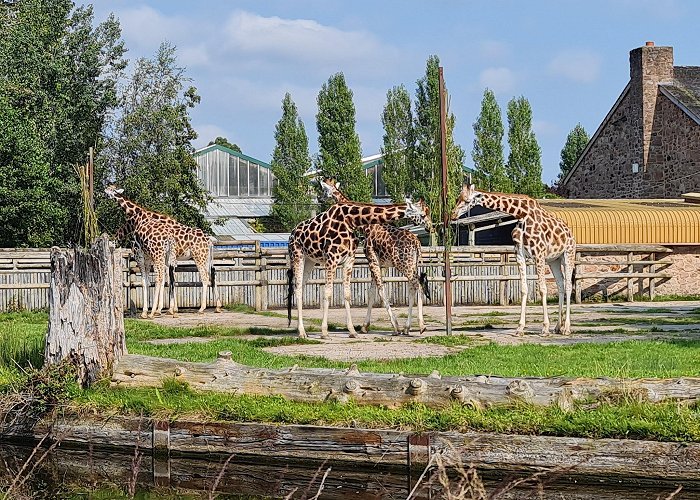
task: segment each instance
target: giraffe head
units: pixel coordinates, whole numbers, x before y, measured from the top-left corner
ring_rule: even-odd
[[[410,198],[405,198],[406,208],[405,217],[411,220],[417,224],[422,225],[430,232],[432,231],[432,221],[430,215],[430,207],[421,199],[414,203]]]
[[[476,205],[480,204],[483,194],[475,189],[474,184],[465,184],[462,188],[451,216],[451,220],[456,220],[463,214]]]
[[[118,188],[113,184],[111,184],[105,188],[105,193],[109,198],[114,199],[120,198],[124,191],[122,188]]]
[[[332,198],[336,202],[342,202],[349,201],[347,197],[343,195],[340,191],[340,182],[338,182],[332,178],[324,178],[320,183],[323,191],[323,195],[327,198]]]

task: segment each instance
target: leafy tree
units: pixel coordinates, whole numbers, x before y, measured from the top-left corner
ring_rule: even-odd
[[[274,151],[271,165],[278,182],[273,189],[274,202],[272,208],[272,215],[278,219],[285,230],[290,230],[301,221],[311,217],[312,201],[309,191],[309,184],[308,179],[304,174],[309,170],[311,163],[308,146],[308,140],[303,123],[298,115],[297,108],[289,93],[286,93],[282,105],[282,116],[276,126],[275,133],[276,145]]]
[[[382,114],[382,122],[384,127],[383,144],[381,151],[384,161],[383,178],[387,191],[395,203],[401,203],[410,192],[410,177],[409,168],[414,144],[413,129],[413,120],[410,97],[405,87],[401,85],[393,88],[387,92],[387,101]]]
[[[542,197],[544,193],[544,186],[541,179],[542,174],[541,151],[532,129],[532,111],[529,102],[523,96],[509,100],[507,108],[507,113],[509,125],[508,138],[510,149],[507,166],[507,172],[514,192],[528,195],[537,198]]]
[[[561,151],[560,171],[555,185],[559,185],[568,174],[583,152],[589,140],[589,136],[582,125],[579,122],[568,134],[565,145]]]
[[[500,108],[493,92],[489,89],[485,89],[481,105],[481,111],[476,121],[473,125],[475,136],[472,154],[475,171],[475,184],[481,188],[490,191],[511,192],[511,187],[505,170],[503,144],[502,143],[504,130]]]
[[[448,183],[448,196],[447,207],[442,207],[440,116],[439,81],[439,58],[434,55],[427,60],[425,76],[418,80],[417,84],[414,127],[416,142],[411,175],[411,188],[413,197],[422,197],[430,207],[434,222],[442,223],[444,210],[450,211],[454,205],[463,181],[463,168],[464,152],[460,146],[455,143],[453,133],[456,119],[452,113],[446,112],[446,140]]]
[[[80,207],[79,178],[74,169],[75,165],[84,163],[89,148],[97,143],[107,117],[116,104],[116,85],[126,63],[123,59],[124,49],[118,21],[112,16],[94,28],[92,6],[76,8],[71,0],[23,0],[0,3],[0,94],[3,98],[0,104],[0,121],[2,186],[0,196],[0,238],[5,246],[63,244],[80,239]]]
[[[371,201],[371,187],[370,180],[365,174],[361,161],[361,154],[359,138],[355,130],[356,118],[352,92],[347,86],[343,73],[336,73],[329,78],[328,82],[324,83],[317,99],[318,105],[318,112],[316,116],[318,134],[319,150],[315,163],[322,176],[334,178],[341,182],[345,195],[354,201],[367,202]]]
[[[238,145],[234,143],[230,143],[227,138],[223,137],[218,137],[213,141],[208,142],[208,146],[214,145],[214,144],[223,146],[229,149],[242,153],[241,149]]]
[[[184,69],[176,65],[175,47],[163,42],[153,59],[142,58],[137,61],[133,74],[120,96],[120,113],[106,139],[99,158],[100,173],[104,183],[113,182],[122,187],[129,198],[149,209],[174,216],[180,222],[210,230],[209,224],[203,215],[209,196],[198,180],[191,142],[197,136],[190,123],[189,110],[201,101],[194,86],[185,87],[189,82]],[[123,221],[121,212],[114,202],[101,198],[100,211],[109,228],[113,230]]]

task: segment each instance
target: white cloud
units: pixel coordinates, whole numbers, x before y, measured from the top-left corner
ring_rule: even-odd
[[[492,90],[497,94],[509,92],[514,88],[516,79],[514,74],[509,68],[503,67],[497,67],[495,68],[488,68],[482,71],[479,76],[479,83],[482,88],[487,87]]]
[[[532,128],[538,138],[539,137],[556,136],[559,132],[559,127],[555,123],[543,120],[532,120]]]
[[[128,41],[130,49],[137,49],[137,52],[144,52],[152,55],[164,39],[173,41],[172,36],[178,33],[185,33],[191,30],[184,19],[165,16],[149,6],[142,6],[137,8],[125,10],[117,13],[123,33],[124,39]]]
[[[245,11],[236,11],[230,17],[225,27],[228,47],[238,55],[257,56],[272,63],[283,61],[295,64],[311,64],[311,68],[321,66],[332,66],[339,69],[349,64],[367,64],[367,70],[382,68],[397,59],[397,51],[392,47],[384,45],[372,33],[363,31],[344,31],[337,28],[323,25],[313,20],[301,19],[285,19],[278,17],[265,17]]]
[[[561,52],[556,55],[548,65],[548,69],[551,74],[558,76],[580,83],[590,83],[596,81],[600,75],[601,63],[601,58],[597,54],[584,50],[572,50]]]

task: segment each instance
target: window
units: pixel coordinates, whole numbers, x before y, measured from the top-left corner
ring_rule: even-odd
[[[239,159],[239,194],[242,198],[248,196],[249,192],[249,178],[248,161],[243,159]]]
[[[269,177],[270,173],[268,168],[259,167],[260,171],[260,196],[267,197],[271,195],[269,187]]]
[[[229,155],[228,162],[229,178],[228,176],[229,188],[229,196],[239,196],[238,181],[238,158],[233,155]]]
[[[258,176],[260,168],[257,164],[250,163],[249,168],[249,196],[256,197],[260,195],[259,186],[259,180]]]

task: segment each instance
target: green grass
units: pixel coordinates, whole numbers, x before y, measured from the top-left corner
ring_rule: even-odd
[[[100,384],[88,390],[75,390],[69,404],[77,411],[99,410],[173,418],[200,418],[225,421],[256,421],[305,424],[348,425],[424,430],[473,430],[535,434],[693,441],[700,441],[700,412],[697,407],[670,403],[655,404],[621,400],[592,407],[580,405],[568,414],[555,407],[537,407],[528,405],[502,406],[478,410],[453,406],[435,410],[416,404],[397,409],[330,403],[308,404],[291,402],[277,397],[258,397],[194,392],[174,381],[165,381],[163,388],[123,389]],[[567,346],[546,346],[531,344],[504,346],[494,344],[480,345],[442,357],[357,362],[360,371],[427,375],[437,369],[444,377],[478,374],[515,377],[524,376],[610,377],[619,378],[700,376],[700,342],[684,340],[651,340],[600,344],[578,344]],[[234,360],[247,365],[275,369],[297,365],[305,367],[345,368],[351,363],[333,361],[313,356],[282,356],[263,351],[264,347],[295,344],[312,344],[318,342],[289,335],[244,340],[240,334],[251,330],[219,327],[175,328],[160,326],[147,321],[127,320],[126,325],[129,352],[193,361],[211,361],[222,351],[231,351]],[[0,357],[6,365],[0,364],[0,384],[4,385],[23,376],[12,359],[28,361],[42,352],[47,316],[40,313],[0,314]],[[161,345],[147,343],[150,338],[212,336],[210,342]],[[456,335],[425,338],[416,341],[453,345],[472,342],[468,337]]]

